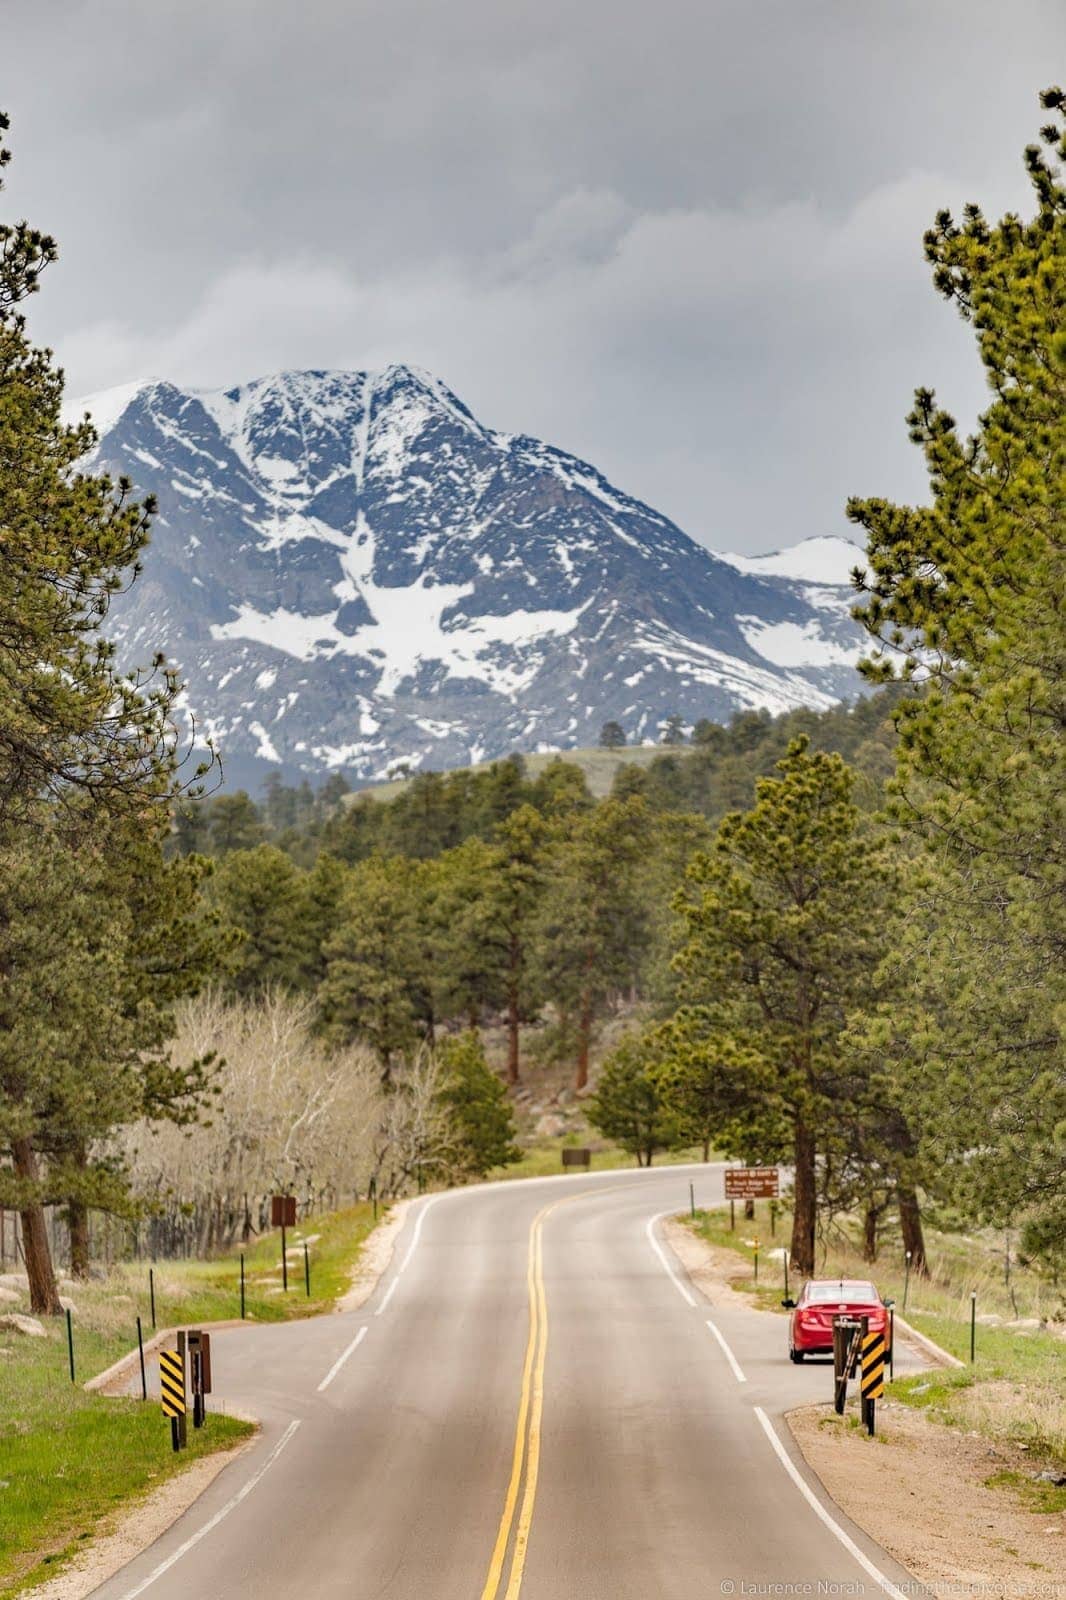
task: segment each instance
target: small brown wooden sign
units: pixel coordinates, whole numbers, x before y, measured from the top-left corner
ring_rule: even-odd
[[[779,1175],[777,1167],[744,1167],[740,1168],[727,1168],[724,1174],[724,1193],[726,1199],[778,1198],[779,1194]]]
[[[296,1197],[289,1195],[273,1195],[271,1209],[271,1227],[293,1227],[296,1223]]]
[[[567,1167],[581,1167],[590,1168],[591,1160],[591,1153],[589,1148],[583,1147],[563,1147],[562,1152],[562,1166]]]

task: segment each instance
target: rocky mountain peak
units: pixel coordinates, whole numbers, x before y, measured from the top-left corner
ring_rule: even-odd
[[[828,577],[804,575],[833,565],[821,548],[789,568],[790,551],[770,558],[717,558],[651,508],[611,485],[594,467],[541,441],[488,429],[437,377],[399,364],[377,372],[291,371],[219,391],[190,391],[161,380],[132,385],[85,401],[101,435],[94,460],[156,495],[160,509],[143,580],[117,602],[110,625],[131,662],[160,647],[180,664],[199,724],[220,743],[230,777],[248,781],[272,765],[292,775],[342,768],[365,782],[397,766],[443,766],[519,750],[592,743],[605,719],[616,719],[637,739],[654,737],[666,715],[725,717],[740,707],[822,706],[856,689],[857,636],[838,559]]]

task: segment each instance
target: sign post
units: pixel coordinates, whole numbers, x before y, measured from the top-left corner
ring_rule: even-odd
[[[162,1350],[159,1355],[160,1392],[163,1416],[170,1419],[172,1447],[176,1453],[180,1450],[184,1441],[182,1425],[185,1419],[186,1401],[184,1366],[184,1349]]]
[[[202,1427],[206,1418],[205,1396],[211,1392],[211,1367],[210,1334],[199,1330],[189,1330],[188,1343],[190,1363],[191,1390],[193,1398],[193,1424],[196,1429]]]
[[[271,1219],[272,1227],[280,1227],[281,1231],[283,1282],[283,1291],[287,1293],[288,1285],[286,1229],[295,1225],[296,1220],[296,1197],[291,1195],[273,1195],[271,1205]]]
[[[861,1352],[861,1343],[866,1331],[867,1319],[836,1315],[833,1320],[834,1384],[834,1407],[837,1415],[843,1415],[846,1401],[848,1380],[854,1376]]]
[[[875,1402],[884,1394],[885,1331],[866,1331],[865,1326],[862,1336],[862,1367],[860,1387],[863,1419],[869,1435],[873,1437],[875,1430]]]

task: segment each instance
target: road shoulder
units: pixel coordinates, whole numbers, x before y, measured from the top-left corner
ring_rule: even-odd
[[[107,1526],[76,1554],[60,1573],[32,1590],[34,1600],[84,1600],[161,1537],[202,1495],[222,1471],[252,1449],[259,1435],[255,1434],[234,1447],[197,1460],[134,1503],[118,1510]]]
[[[1029,1506],[1013,1483],[1032,1484],[1032,1465],[1021,1452],[941,1424],[895,1401],[878,1404],[878,1434],[871,1440],[851,1417],[838,1419],[830,1406],[808,1406],[790,1412],[786,1420],[805,1460],[840,1509],[936,1595],[955,1599],[970,1589],[1009,1596],[1066,1591],[1066,1515]]]

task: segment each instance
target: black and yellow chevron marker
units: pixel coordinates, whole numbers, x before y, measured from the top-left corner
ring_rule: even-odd
[[[163,1415],[170,1418],[176,1418],[184,1415],[186,1411],[186,1404],[183,1354],[175,1350],[161,1350],[159,1357],[160,1383]]]
[[[871,1331],[864,1336],[862,1346],[861,1397],[865,1400],[880,1399],[884,1392],[884,1373],[886,1357],[886,1343],[884,1331]]]

